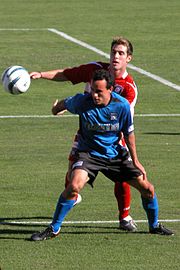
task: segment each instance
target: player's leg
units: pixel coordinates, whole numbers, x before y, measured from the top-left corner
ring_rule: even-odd
[[[133,232],[137,230],[137,226],[135,222],[134,222],[132,218],[129,214],[130,208],[131,196],[130,185],[126,182],[116,182],[114,186],[114,193],[117,201],[119,213],[119,228],[123,230]]]
[[[31,236],[31,240],[35,241],[39,241],[44,240],[55,237],[59,234],[61,227],[63,221],[66,216],[73,207],[77,197],[77,195],[81,190],[87,182],[89,178],[88,179],[88,174],[85,170],[79,169],[75,169],[72,173],[72,178],[70,182],[63,192],[61,194],[58,200],[54,214],[53,219],[49,227],[45,230],[41,232],[36,233]]]
[[[114,188],[114,193],[117,201],[119,213],[119,228],[126,231],[130,231],[133,232],[137,230],[137,225],[129,214],[130,211],[131,195],[130,185],[127,182],[123,181],[121,182],[116,182]],[[127,148],[123,135],[123,133],[121,133],[121,137],[120,144],[125,147]]]
[[[76,158],[76,149],[72,148],[71,152],[70,152],[68,160],[69,160],[68,165],[68,170],[65,177],[65,188],[67,187],[70,182],[72,167],[72,165]],[[82,201],[82,198],[80,194],[77,194],[76,200],[75,201],[74,206],[78,204]]]
[[[142,203],[144,209],[146,213],[148,220],[149,228],[149,232],[155,234],[169,235],[173,235],[173,232],[168,229],[167,229],[160,224],[159,225],[158,218],[159,210],[158,201],[154,188],[154,187],[147,179],[143,179],[143,176],[141,175],[137,177],[137,179],[129,181],[129,184],[137,189],[141,193]]]
[[[75,201],[76,203],[77,196],[88,180],[88,174],[85,170],[77,169],[72,172],[72,179],[67,187],[60,196],[57,205],[56,210],[54,214],[53,220],[51,224],[55,233],[57,233],[59,230],[61,226],[62,222],[67,214],[71,209],[74,205]]]
[[[118,204],[119,214],[119,220],[121,220],[125,218],[129,215],[130,205],[131,197],[131,193],[129,184],[126,182],[116,182],[114,186],[114,193]]]
[[[141,194],[142,201],[143,207],[146,212],[148,220],[149,226],[149,231],[150,233],[166,235],[173,235],[173,232],[163,227],[158,221],[158,214],[159,210],[157,197],[154,190],[154,186],[146,179],[144,179],[141,171],[135,167],[134,166],[131,159],[129,159],[129,155],[127,154],[128,155],[124,155],[123,160],[121,158],[117,160],[111,160],[107,171],[102,171],[103,174],[113,181],[115,180],[113,179],[129,179],[128,183],[132,186],[136,188]]]

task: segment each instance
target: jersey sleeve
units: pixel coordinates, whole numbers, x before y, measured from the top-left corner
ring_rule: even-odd
[[[81,65],[77,67],[69,68],[65,69],[63,73],[68,80],[72,82],[72,84],[77,84],[82,82],[87,83],[85,82],[90,82],[94,71],[98,69],[106,68],[106,67],[110,65],[107,63],[96,62],[92,62],[90,63]]]
[[[66,109],[73,114],[79,114],[79,108],[81,107],[80,103],[81,104],[82,99],[84,95],[82,94],[76,94],[75,96],[71,96],[65,99],[64,102]]]

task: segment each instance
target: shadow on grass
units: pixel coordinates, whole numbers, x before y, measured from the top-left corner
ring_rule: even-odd
[[[108,226],[88,225],[62,225],[62,229],[61,234],[64,235],[81,235],[85,234],[92,235],[99,234],[103,235],[118,234],[124,235],[129,234],[133,235],[142,234],[146,234],[149,232],[141,231],[131,233],[121,230],[117,227]],[[31,241],[30,236],[34,233],[38,231],[40,231],[47,227],[47,226],[40,225],[34,224],[36,225],[30,224],[16,224],[8,223],[7,220],[15,220],[10,218],[3,219],[4,221],[3,223],[1,217],[0,221],[1,221],[0,225],[6,225],[11,227],[11,228],[0,229],[0,239],[13,240],[18,240]],[[34,217],[32,218],[23,218],[23,219],[33,219],[38,218],[42,220],[43,217]],[[26,229],[32,227],[40,227],[39,230],[33,229]],[[23,237],[23,235],[29,235],[29,237]],[[13,227],[17,227],[13,229],[12,227]],[[22,220],[22,218],[19,218],[20,221],[20,219]],[[92,231],[89,230],[91,229]]]
[[[1,218],[3,217],[0,218],[0,223],[8,221],[12,221],[21,220],[22,221],[23,220],[27,220],[42,219],[52,219],[52,217],[37,216],[33,217],[11,217],[13,218],[5,217]]]
[[[53,217],[42,217],[44,216],[38,217],[40,216],[36,216],[34,217],[22,217],[6,218],[0,218],[0,225],[18,226],[29,227],[37,227],[42,226],[46,223],[45,221],[43,225],[43,220],[43,219],[48,220],[49,220],[49,224],[51,222],[52,218]],[[39,219],[39,225],[38,223],[37,219],[38,221]],[[26,222],[27,220],[27,224]],[[28,222],[29,220],[29,224]],[[41,222],[42,224],[40,224]]]
[[[180,134],[180,133],[176,132],[145,132],[142,134],[153,135],[166,135],[179,136]]]

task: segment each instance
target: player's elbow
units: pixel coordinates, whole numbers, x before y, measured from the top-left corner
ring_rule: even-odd
[[[60,112],[65,110],[66,108],[65,107],[64,100],[59,101],[57,100],[56,100],[53,105],[52,110],[51,110],[53,115],[56,115],[60,113]]]
[[[53,115],[57,115],[58,112],[57,111],[55,108],[52,108],[52,113]]]

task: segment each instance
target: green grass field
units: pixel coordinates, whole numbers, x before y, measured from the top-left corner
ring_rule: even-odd
[[[79,269],[88,270],[131,269],[135,270],[156,269],[166,270],[179,269],[180,253],[180,223],[173,220],[179,220],[180,212],[179,184],[180,122],[180,92],[137,72],[129,69],[139,87],[139,97],[136,107],[135,123],[137,147],[140,160],[146,168],[149,178],[155,185],[160,207],[160,220],[172,220],[163,224],[176,232],[172,238],[155,235],[149,235],[147,223],[138,222],[138,233],[129,234],[118,230],[118,223],[85,223],[85,221],[118,221],[117,207],[113,192],[113,184],[101,175],[98,176],[93,190],[88,185],[82,192],[83,201],[70,212],[66,219],[69,223],[64,223],[60,236],[53,240],[36,243],[28,241],[32,233],[46,227],[52,216],[58,197],[64,186],[64,177],[66,172],[68,155],[78,123],[78,117],[18,118],[3,118],[1,116],[50,115],[52,102],[57,98],[61,98],[83,91],[83,84],[73,86],[69,83],[59,83],[42,80],[33,81],[29,90],[26,94],[15,96],[6,93],[0,85],[0,170],[1,174],[0,203],[0,270],[38,269],[69,270]],[[1,0],[0,19],[0,73],[10,65],[22,65],[30,71],[37,70],[49,70],[99,60],[107,61],[109,60],[88,49],[71,42],[47,30],[49,28],[54,28],[108,53],[112,37],[123,34],[133,42],[135,51],[132,64],[161,77],[177,85],[180,84],[179,72],[180,68],[179,55],[179,14],[180,4],[178,0],[125,1],[119,0],[109,1],[105,0],[95,1],[63,1]],[[136,221],[146,219],[138,192],[132,189],[131,214]],[[142,114],[155,114],[156,116],[139,116]],[[157,116],[157,114],[168,114],[168,116]],[[11,224],[14,220],[19,224]],[[70,223],[76,221],[80,223]]]

